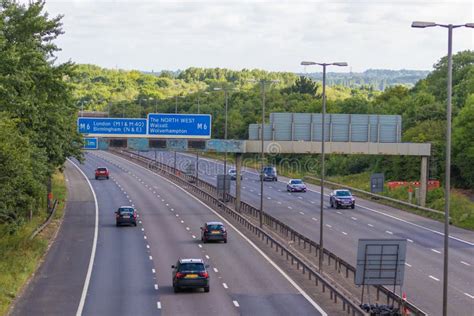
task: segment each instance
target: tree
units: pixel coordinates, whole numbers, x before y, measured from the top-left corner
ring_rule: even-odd
[[[289,93],[293,93],[308,94],[314,96],[316,95],[318,84],[311,79],[304,76],[300,76],[293,85],[285,89],[284,88],[284,92]]]
[[[474,158],[474,94],[471,94],[467,99],[465,105],[456,118],[455,118],[453,126],[453,149],[454,175],[457,180],[457,183],[467,188],[474,188],[474,170],[473,166]]]

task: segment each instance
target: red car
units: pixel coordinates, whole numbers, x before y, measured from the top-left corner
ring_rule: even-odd
[[[95,171],[95,179],[98,180],[100,178],[104,178],[109,179],[109,172],[107,168],[105,167],[98,167]]]

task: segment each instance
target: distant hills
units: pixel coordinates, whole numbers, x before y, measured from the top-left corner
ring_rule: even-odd
[[[356,72],[342,73],[328,72],[326,78],[328,85],[340,85],[348,87],[353,87],[370,86],[377,90],[383,90],[389,86],[398,85],[403,85],[411,87],[421,79],[424,79],[431,71],[411,70],[370,69],[360,73]],[[322,81],[322,72],[320,73],[299,73],[298,75],[309,77],[316,81]]]

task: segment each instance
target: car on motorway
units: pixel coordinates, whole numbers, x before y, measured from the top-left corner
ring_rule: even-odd
[[[307,188],[304,182],[300,179],[290,179],[287,184],[287,191],[290,192],[306,192],[307,190]]]
[[[118,208],[119,209],[115,212],[116,220],[116,226],[120,226],[126,224],[130,225],[137,226],[137,212],[135,208],[131,206],[122,206]]]
[[[347,207],[351,207],[353,210],[355,207],[355,199],[350,190],[344,189],[339,189],[332,191],[330,195],[330,206],[333,208]]]
[[[210,290],[209,274],[207,270],[209,266],[204,264],[204,261],[201,259],[179,259],[176,264],[171,266],[173,270],[172,273],[172,281],[174,292],[176,293],[183,289],[187,288],[188,289],[203,288],[205,292],[209,292]]]
[[[260,176],[260,180],[267,181],[278,181],[278,179],[276,167],[272,166],[265,166],[261,171]]]
[[[97,180],[101,178],[109,179],[109,170],[105,167],[97,167],[95,171],[95,179]]]
[[[227,231],[223,223],[222,222],[218,222],[212,221],[214,222],[206,222],[202,228],[201,226],[201,240],[205,243],[209,241],[222,241],[227,244]]]
[[[237,173],[236,169],[232,169],[234,168],[230,169],[229,168],[228,175],[229,175],[231,180],[236,180],[237,178]],[[240,178],[241,180],[243,179],[242,174],[240,174]]]

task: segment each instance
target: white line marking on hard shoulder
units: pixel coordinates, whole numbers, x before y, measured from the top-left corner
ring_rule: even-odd
[[[441,252],[435,249],[432,249],[430,250],[436,253],[440,254]]]
[[[233,303],[235,307],[239,307],[240,306],[238,302],[239,301],[233,300]]]
[[[124,158],[117,156],[113,156],[126,162],[134,165],[160,178],[183,191],[183,192],[196,201],[212,212],[229,226],[233,229],[246,241],[264,258],[301,294],[322,316],[327,316],[327,314],[307,293],[272,260],[259,248],[248,238],[234,226],[218,213],[183,188],[169,180],[160,175],[154,173],[150,170],[143,167],[133,162],[129,161]],[[237,301],[233,301],[235,306],[239,306]]]
[[[218,273],[218,269],[217,268],[213,268],[214,272],[217,273]]]
[[[158,290],[158,284],[154,284],[155,291],[156,290]]]
[[[157,303],[157,309],[161,309],[161,303],[159,300]]]
[[[472,299],[474,299],[474,296],[465,292],[464,293],[464,294]]]
[[[441,281],[439,279],[431,275],[429,275],[430,278],[436,281]]]
[[[226,289],[228,289],[228,287],[226,283],[222,283],[223,287]]]
[[[206,259],[210,260],[209,259],[211,258],[207,255],[205,255]]]
[[[461,264],[468,266],[472,266],[468,263],[463,261],[459,261],[461,262]]]
[[[98,216],[99,210],[97,198],[94,190],[89,180],[85,174],[72,160],[68,159],[68,160],[83,176],[86,180],[91,191],[94,199],[95,211],[95,217],[94,234],[93,241],[89,263],[84,284],[79,304],[76,314],[76,316],[81,316],[82,314],[89,285],[93,267],[97,245],[98,233],[98,223],[99,219]]]
[[[393,232],[386,230],[388,231],[384,231],[388,234],[393,235]]]

